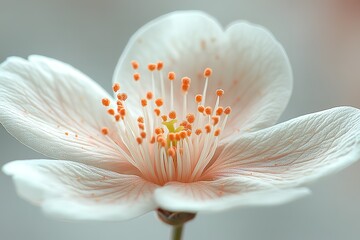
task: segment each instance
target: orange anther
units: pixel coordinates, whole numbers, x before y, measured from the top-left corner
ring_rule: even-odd
[[[113,109],[108,109],[108,111],[107,111],[110,115],[114,115],[115,114],[115,110]]]
[[[148,64],[148,70],[150,71],[154,71],[156,69],[157,65],[152,63]]]
[[[221,107],[218,107],[216,111],[216,115],[220,116],[223,112],[223,110],[224,112],[223,107],[219,106]]]
[[[227,107],[224,109],[224,113],[227,115],[231,113],[231,107],[227,106],[229,107]]]
[[[150,90],[148,93],[147,91],[146,97],[149,101],[150,100],[153,98],[153,94]]]
[[[140,117],[137,118],[137,121],[140,123],[144,123],[144,118],[140,116]]]
[[[186,92],[184,93],[188,92],[188,91],[190,87],[190,85],[182,85],[181,87],[183,92]]]
[[[109,132],[108,128],[104,127],[101,129],[101,133],[104,135],[107,135]]]
[[[164,65],[162,61],[159,61],[157,64],[157,69],[158,71],[162,70]]]
[[[122,101],[126,101],[128,97],[126,93],[122,93],[121,96],[122,100],[121,98]]]
[[[117,112],[120,113],[121,109],[125,108],[122,106],[118,106],[117,108]]]
[[[166,115],[162,115],[161,117],[164,122],[168,120],[166,119],[168,119]]]
[[[180,141],[181,140],[180,133],[176,133],[175,135],[175,139],[178,141]]]
[[[138,125],[139,129],[144,130],[144,124],[143,123],[139,123]]]
[[[212,108],[208,106],[208,107],[205,108],[205,112],[207,115],[211,115],[212,113]]]
[[[139,145],[142,144],[142,140],[143,141],[141,137],[137,137],[136,140]]]
[[[116,92],[120,90],[120,84],[118,83],[114,83],[113,86],[113,91]]]
[[[126,114],[126,109],[124,108],[122,108],[119,113],[120,113],[120,114],[123,118]]]
[[[175,78],[176,76],[174,72],[169,72],[168,75],[168,79],[172,81],[176,79]]]
[[[117,103],[118,106],[122,106],[123,104],[121,100],[118,100]]]
[[[198,107],[198,112],[203,113],[205,109],[206,108],[202,105],[201,105],[199,106]]]
[[[187,135],[186,131],[181,131],[180,133],[180,137],[183,139],[187,137]]]
[[[146,138],[146,132],[141,132],[140,135],[142,138]]]
[[[159,107],[161,107],[163,104],[164,103],[162,98],[159,98],[155,100],[155,104]]]
[[[195,117],[194,114],[187,114],[186,117],[187,120],[190,124],[194,122],[195,121]]]
[[[156,135],[158,135],[162,134],[162,132],[161,128],[155,128],[155,130],[154,131]]]
[[[167,146],[166,145],[166,143],[165,139],[162,138],[162,141],[159,141],[159,144],[163,147]]]
[[[212,73],[212,69],[210,68],[206,68],[204,71],[204,77],[210,77]]]
[[[174,111],[170,111],[168,115],[170,119],[175,119],[176,117],[176,112]]]
[[[220,119],[218,116],[214,116],[212,117],[213,125],[217,125]]]
[[[211,128],[210,124],[206,124],[204,128],[206,132],[206,133],[210,133],[211,132]]]
[[[147,100],[145,99],[141,99],[141,104],[143,107],[147,106]]]
[[[120,120],[120,115],[118,114],[115,115],[115,120],[118,121]]]
[[[159,108],[155,108],[154,111],[154,113],[157,115],[155,116],[160,116],[161,112]]]
[[[191,136],[192,132],[191,130],[187,130],[186,133],[187,131],[187,136]]]
[[[173,158],[175,158],[176,151],[174,151],[176,150],[172,147],[168,149],[168,155]]]
[[[220,89],[217,89],[216,91],[216,95],[220,97],[224,94],[224,90]]]
[[[174,133],[170,133],[169,132],[168,137],[170,141],[174,141],[175,139],[175,134]]]
[[[200,135],[202,132],[202,130],[200,129],[196,129],[195,133],[196,135]]]
[[[140,74],[138,73],[134,73],[133,75],[133,79],[136,81],[140,80]]]
[[[105,106],[109,106],[110,104],[110,100],[107,98],[103,98],[102,100],[102,104]]]
[[[203,95],[199,94],[195,96],[195,100],[198,104],[199,103],[202,101],[202,96]]]
[[[192,80],[188,77],[183,77],[182,80],[182,84],[185,85],[190,85],[191,81]]]
[[[221,129],[217,129],[214,133],[214,136],[219,136],[221,132]]]
[[[138,69],[139,65],[137,61],[133,60],[134,61],[131,61],[132,68],[135,70]]]
[[[65,135],[68,136],[70,134],[67,132],[65,132]]]
[[[155,137],[153,135],[150,140],[150,142],[151,144],[155,143]]]

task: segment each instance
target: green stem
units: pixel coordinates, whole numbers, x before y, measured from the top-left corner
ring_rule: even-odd
[[[181,240],[182,238],[183,224],[179,225],[173,226],[172,236],[172,240]]]

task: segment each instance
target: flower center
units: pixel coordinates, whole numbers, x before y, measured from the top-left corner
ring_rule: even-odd
[[[224,94],[223,89],[217,89],[214,94],[216,98],[215,106],[206,106],[207,87],[213,70],[206,68],[203,74],[205,82],[202,94],[195,95],[193,103],[188,105],[188,94],[190,90],[191,80],[188,76],[181,78],[181,85],[182,99],[175,99],[174,90],[174,84],[177,75],[173,72],[168,72],[167,77],[170,92],[165,92],[165,80],[163,76],[163,61],[156,64],[149,64],[146,70],[151,72],[151,82],[152,90],[147,91],[144,96],[139,96],[139,102],[142,112],[140,116],[133,116],[127,105],[127,94],[120,92],[120,83],[113,84],[113,90],[117,95],[117,100],[115,104],[106,98],[102,99],[102,103],[107,109],[108,114],[112,115],[119,126],[117,133],[110,132],[105,126],[101,130],[102,134],[107,135],[115,134],[121,138],[123,146],[127,151],[120,147],[119,149],[129,162],[139,169],[143,177],[157,184],[162,185],[169,181],[192,182],[200,178],[213,156],[217,147],[220,133],[224,129],[231,110],[229,106],[224,108],[220,104],[220,99]],[[132,79],[136,82],[143,81],[139,72],[139,65],[135,60],[130,63],[134,71]],[[159,72],[159,79],[155,79],[154,74],[155,70]]]

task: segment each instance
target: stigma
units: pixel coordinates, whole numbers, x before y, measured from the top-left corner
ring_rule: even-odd
[[[185,182],[197,180],[213,156],[217,147],[219,139],[226,125],[227,119],[231,112],[231,106],[221,106],[221,99],[225,93],[223,89],[218,89],[214,92],[208,92],[208,86],[213,72],[211,68],[203,69],[203,89],[201,93],[192,92],[191,85],[192,79],[186,76],[179,79],[175,72],[164,72],[165,67],[164,62],[150,63],[142,69],[137,61],[131,61],[130,65],[134,71],[133,78],[128,80],[140,85],[142,81],[151,81],[151,89],[147,89],[146,94],[142,96],[128,96],[137,98],[141,115],[135,116],[126,102],[128,95],[124,92],[119,83],[114,83],[112,90],[118,98],[114,102],[106,98],[101,100],[106,112],[111,116],[118,125],[116,132],[112,132],[107,125],[100,129],[101,134],[109,136],[118,136],[125,147],[129,151],[122,151],[126,158],[150,180],[159,184],[164,184],[169,181],[180,181]],[[151,79],[143,79],[141,76],[144,71],[150,72]],[[214,106],[208,106],[207,102],[215,102]],[[182,94],[174,94],[176,90]],[[175,89],[175,86],[180,86],[180,89]]]

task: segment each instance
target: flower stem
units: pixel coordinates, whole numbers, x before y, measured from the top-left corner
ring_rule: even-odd
[[[172,240],[181,240],[182,238],[183,224],[179,225],[173,226],[172,235]]]

